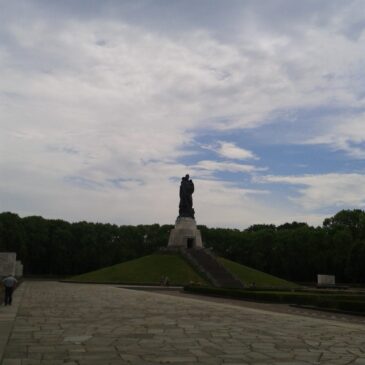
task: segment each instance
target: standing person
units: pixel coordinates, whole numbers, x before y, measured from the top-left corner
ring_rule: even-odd
[[[15,289],[17,282],[17,280],[11,275],[9,275],[2,280],[2,281],[5,288],[5,298],[4,302],[5,306],[7,305],[11,305],[12,301],[12,294],[14,289]]]

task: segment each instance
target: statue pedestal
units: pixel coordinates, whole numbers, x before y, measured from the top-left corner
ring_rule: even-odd
[[[194,219],[189,217],[178,217],[176,221],[175,227],[170,233],[169,241],[168,243],[168,247],[196,248],[203,248],[202,240],[200,231],[197,228],[196,223]]]

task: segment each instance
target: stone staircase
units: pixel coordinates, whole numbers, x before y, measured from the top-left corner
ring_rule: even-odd
[[[186,258],[189,263],[205,275],[213,285],[217,287],[232,288],[243,288],[244,284],[221,264],[217,259],[211,252],[210,250],[203,248],[197,249],[185,249],[181,250],[181,254]]]

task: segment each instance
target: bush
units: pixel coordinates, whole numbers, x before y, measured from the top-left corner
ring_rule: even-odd
[[[275,303],[282,303],[304,305],[352,312],[365,312],[365,295],[351,294],[326,293],[321,292],[317,293],[313,292],[281,291],[273,291],[265,290],[265,291],[249,289],[230,289],[207,287],[188,286],[184,287],[184,291],[202,294],[242,299]]]

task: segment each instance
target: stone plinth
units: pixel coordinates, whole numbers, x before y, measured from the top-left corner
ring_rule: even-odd
[[[203,246],[200,232],[197,228],[196,223],[194,219],[189,217],[178,217],[176,221],[175,227],[170,233],[169,241],[168,243],[168,247],[196,248],[202,248]]]

